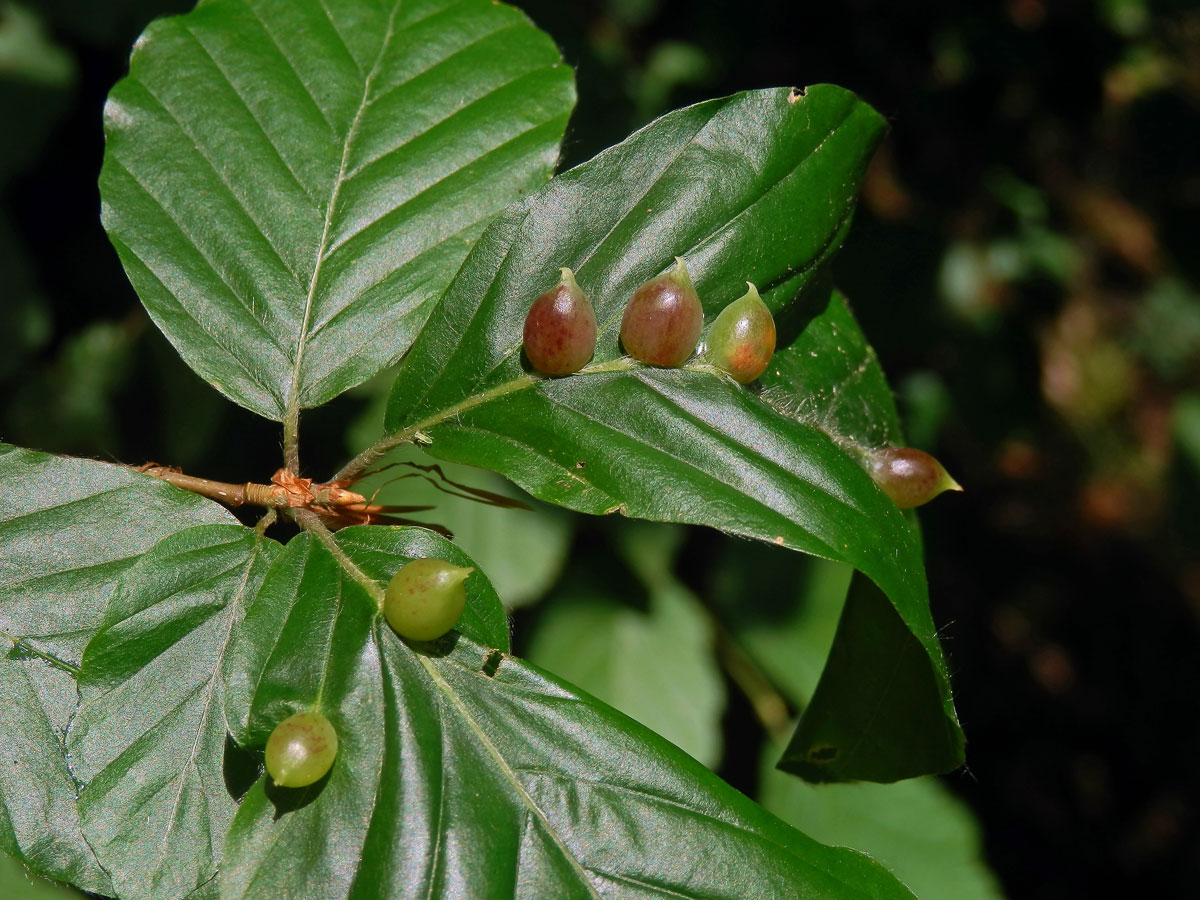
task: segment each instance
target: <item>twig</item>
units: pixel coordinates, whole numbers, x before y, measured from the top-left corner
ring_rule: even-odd
[[[750,703],[755,714],[771,738],[777,741],[786,740],[791,730],[792,718],[787,701],[771,682],[769,678],[741,648],[727,631],[713,616],[717,637],[717,653],[722,666]]]

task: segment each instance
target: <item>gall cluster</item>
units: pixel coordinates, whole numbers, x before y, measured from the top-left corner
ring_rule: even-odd
[[[635,290],[624,309],[620,333],[621,345],[631,357],[652,366],[674,368],[683,365],[695,354],[704,326],[703,308],[683,259],[678,257],[673,269],[646,282]],[[577,373],[592,359],[598,337],[594,309],[569,268],[563,268],[559,284],[534,299],[524,324],[524,351],[531,365],[542,374],[559,376]],[[774,352],[776,337],[774,319],[752,283],[746,294],[728,305],[713,322],[706,344],[706,360],[744,385],[752,382],[764,372]]]

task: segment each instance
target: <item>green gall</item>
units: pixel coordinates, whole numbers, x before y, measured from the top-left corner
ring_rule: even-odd
[[[650,280],[635,291],[625,310],[619,336],[626,352],[637,360],[660,367],[676,367],[687,361],[695,351],[703,326],[703,309],[683,259],[677,257],[675,267],[667,273]]]
[[[465,608],[466,594],[464,582],[474,569],[456,566],[444,560],[433,558],[413,560],[400,569],[389,583],[385,593],[384,614],[389,624],[401,637],[412,640],[429,641],[441,637],[457,623]]]
[[[534,301],[525,320],[523,336],[525,354],[534,369],[549,375],[564,375],[576,373],[590,361],[594,353],[597,337],[597,324],[594,311],[586,296],[576,283],[572,270],[563,267],[559,285],[539,295]]]
[[[706,357],[710,363],[728,374],[741,384],[748,384],[762,375],[772,358],[776,343],[776,327],[770,311],[761,299],[755,286],[747,281],[748,290],[743,296],[729,304],[717,317],[710,329],[706,345]]]
[[[268,738],[265,751],[265,765],[268,773],[276,785],[289,788],[305,787],[319,781],[331,768],[338,752],[338,738],[335,730],[327,718],[318,711],[296,713],[279,723]]]

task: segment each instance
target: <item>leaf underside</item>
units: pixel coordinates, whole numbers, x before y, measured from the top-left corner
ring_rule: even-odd
[[[486,223],[509,203],[545,182],[552,170],[574,98],[573,76],[550,39],[513,8],[483,0],[344,0],[327,9],[321,0],[202,0],[191,14],[154,21],[135,47],[128,76],[113,89],[105,112],[106,152],[100,180],[104,224],[147,311],[192,368],[232,400],[268,418],[283,419],[290,409],[319,405],[398,360]]]

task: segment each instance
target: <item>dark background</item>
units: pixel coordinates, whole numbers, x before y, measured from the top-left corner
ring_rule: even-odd
[[[893,128],[868,178],[856,224],[836,271],[897,392],[912,443],[937,454],[968,491],[934,503],[923,513],[935,618],[942,627],[968,744],[968,769],[945,779],[981,819],[988,859],[1011,897],[1184,896],[1200,879],[1200,725],[1200,513],[1200,9],[1187,2],[1005,2],[691,3],[639,0],[575,3],[532,0],[522,5],[577,67],[580,101],[565,146],[565,163],[580,162],[666,109],[745,88],[835,82],[857,91],[888,118]],[[238,482],[279,464],[279,428],[227,403],[187,370],[145,317],[100,226],[96,181],[103,150],[101,111],[107,90],[123,73],[131,43],[151,16],[191,6],[168,0],[34,0],[49,44],[28,38],[29,21],[0,1],[0,435],[22,445],[130,462],[152,459]],[[305,447],[312,474],[332,471],[345,454],[341,436],[362,403],[351,396],[305,416],[308,427],[332,437]],[[744,790],[753,788],[755,750],[739,756],[731,744],[722,773]],[[712,537],[696,531],[685,548],[682,570],[709,553]]]

